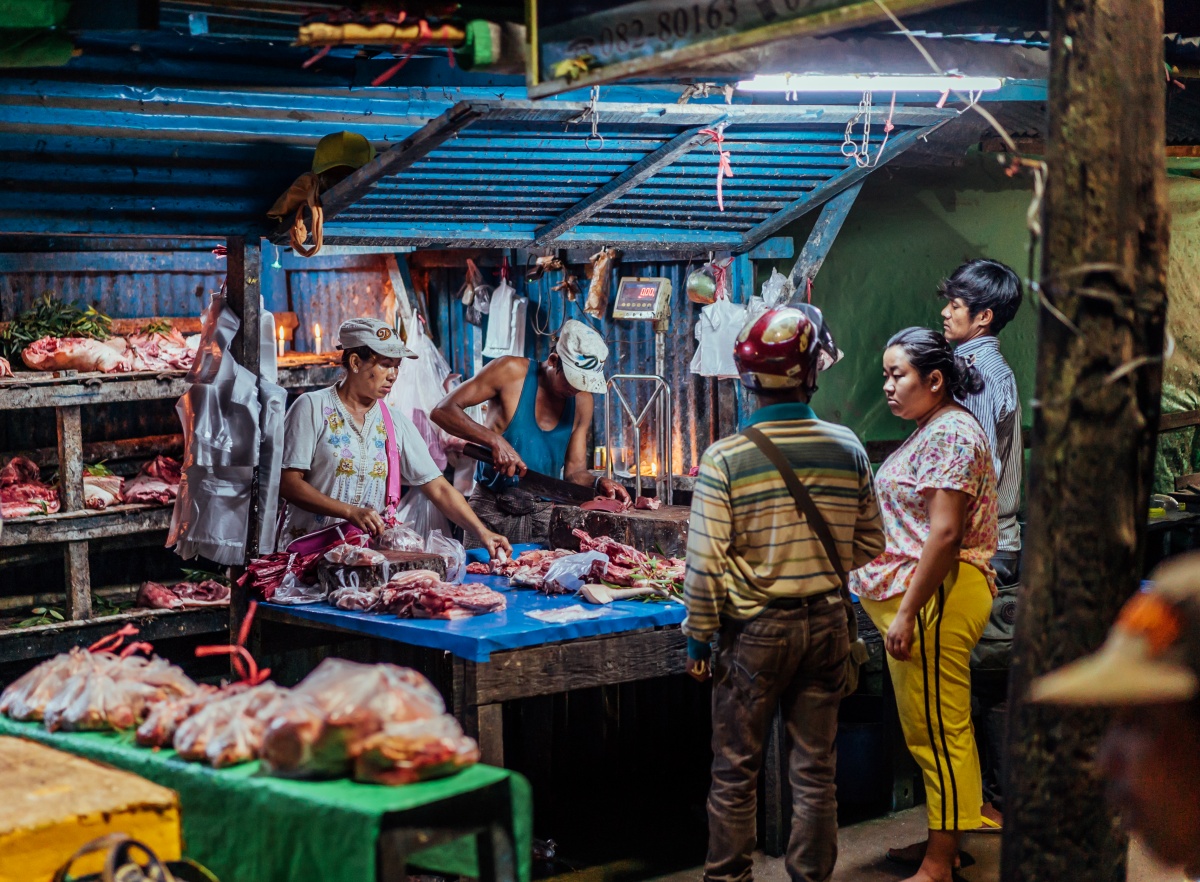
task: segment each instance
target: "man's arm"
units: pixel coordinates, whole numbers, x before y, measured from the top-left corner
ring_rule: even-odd
[[[689,523],[684,599],[687,615],[681,629],[688,638],[688,654],[691,659],[706,659],[710,653],[710,640],[719,627],[719,615],[726,598],[724,579],[732,533],[732,514],[729,481],[724,469],[707,453],[702,459],[696,483]]]
[[[587,437],[592,423],[594,410],[594,399],[591,393],[581,392],[576,396],[574,424],[564,463],[564,479],[570,482],[589,487],[595,485],[598,491],[609,497],[626,502],[630,501],[629,494],[622,485],[607,478],[594,480],[587,463]]]
[[[511,476],[525,474],[526,467],[522,459],[507,441],[492,428],[479,424],[466,413],[466,408],[489,402],[502,402],[504,392],[515,383],[523,383],[525,370],[529,367],[524,359],[508,356],[490,363],[474,377],[458,387],[444,398],[430,415],[431,420],[449,434],[488,448],[492,451],[495,466],[498,472]]]

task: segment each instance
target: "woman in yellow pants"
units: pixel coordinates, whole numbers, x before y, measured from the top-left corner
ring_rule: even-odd
[[[954,401],[983,387],[976,369],[956,357],[943,336],[923,328],[909,328],[892,338],[884,355],[885,394],[892,413],[915,422],[918,428],[885,463],[876,477],[876,489],[888,541],[884,553],[851,575],[851,588],[884,636],[905,741],[923,773],[929,821],[928,846],[916,849],[921,865],[908,882],[950,882],[962,832],[979,827],[982,798],[980,766],[970,718],[970,653],[980,637],[992,608],[994,573],[989,562],[998,541],[996,481],[986,435],[973,416]]]

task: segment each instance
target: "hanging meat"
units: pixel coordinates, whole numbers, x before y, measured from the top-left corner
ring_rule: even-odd
[[[17,456],[10,460],[0,471],[0,517],[6,519],[57,513],[60,507],[58,490],[41,481],[40,470],[36,464],[27,458]]]
[[[591,257],[592,265],[587,299],[584,309],[586,314],[598,319],[605,319],[608,303],[611,293],[612,271],[620,259],[620,251],[605,247]]]

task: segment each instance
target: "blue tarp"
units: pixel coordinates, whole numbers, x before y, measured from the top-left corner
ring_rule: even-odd
[[[487,662],[492,652],[535,646],[587,637],[681,624],[686,614],[683,605],[676,601],[648,603],[622,600],[605,606],[587,606],[602,613],[598,618],[560,624],[544,623],[525,614],[530,611],[559,609],[582,602],[573,595],[548,596],[531,589],[513,589],[506,578],[492,576],[472,577],[468,581],[483,583],[504,594],[508,604],[505,611],[456,620],[401,619],[393,616],[339,610],[324,603],[299,606],[267,604],[301,622],[306,621],[389,640],[445,651],[474,662]],[[517,553],[531,546],[517,546]]]

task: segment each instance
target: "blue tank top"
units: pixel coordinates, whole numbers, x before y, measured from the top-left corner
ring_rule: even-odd
[[[502,435],[521,457],[529,469],[553,477],[559,477],[565,463],[565,458],[573,428],[575,412],[575,400],[567,399],[557,425],[551,430],[542,429],[536,421],[536,402],[538,390],[538,363],[530,359],[518,406],[509,425]],[[494,492],[518,485],[520,480],[501,475],[490,465],[479,463],[476,470],[475,480]]]

